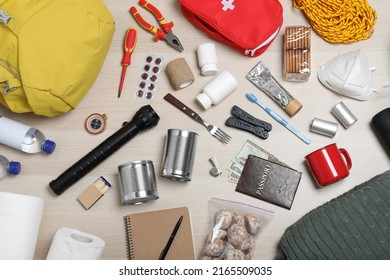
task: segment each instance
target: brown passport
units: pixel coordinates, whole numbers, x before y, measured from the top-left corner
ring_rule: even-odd
[[[301,178],[302,173],[289,167],[253,155],[249,155],[246,161],[240,178],[236,187],[236,191],[285,208],[290,210]]]

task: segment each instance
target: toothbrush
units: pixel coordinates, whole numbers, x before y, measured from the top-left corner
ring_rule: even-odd
[[[269,108],[260,102],[257,98],[253,93],[247,93],[246,96],[250,101],[258,105],[263,109],[273,118],[278,122],[289,130],[304,142],[307,144],[311,144],[311,140],[307,137],[301,133],[292,126],[284,119],[274,112]]]

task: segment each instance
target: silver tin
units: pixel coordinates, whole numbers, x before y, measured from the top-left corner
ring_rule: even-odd
[[[338,129],[338,124],[333,122],[328,121],[316,118],[314,118],[312,122],[310,127],[310,131],[313,132],[330,137],[334,137],[335,136]]]
[[[343,102],[340,102],[333,107],[331,111],[333,115],[337,118],[342,125],[346,128],[350,127],[353,124],[357,121],[357,119],[353,114],[346,106]]]
[[[198,134],[194,132],[185,130],[173,129],[168,129],[168,134],[166,139],[165,148],[162,167],[161,176],[167,178],[174,180],[183,181],[191,181],[196,148],[198,138]]]
[[[159,198],[157,190],[156,179],[153,162],[149,160],[144,160],[140,161],[136,161],[123,164],[118,166],[118,170],[119,174],[121,195],[123,204],[141,204],[141,203],[153,201]]]

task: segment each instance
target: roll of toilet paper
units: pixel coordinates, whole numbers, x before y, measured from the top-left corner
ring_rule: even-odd
[[[49,260],[98,260],[102,257],[105,245],[105,242],[100,238],[91,234],[79,231],[79,230],[64,227],[58,230],[55,235],[52,242],[51,246],[46,259]]]
[[[34,256],[44,204],[43,199],[38,197],[17,194],[5,192],[0,192],[0,260],[32,260]]]

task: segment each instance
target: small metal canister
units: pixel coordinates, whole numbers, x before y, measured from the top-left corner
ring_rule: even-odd
[[[144,160],[140,161],[136,161],[123,164],[118,167],[122,200],[122,204],[141,204],[141,203],[153,201],[159,198],[157,190],[156,179],[153,162],[149,160]]]
[[[338,124],[324,120],[316,118],[314,118],[312,122],[310,127],[310,131],[330,137],[334,137],[335,136],[338,129]]]
[[[174,180],[183,181],[191,181],[195,154],[197,141],[199,135],[196,133],[191,131],[175,129],[168,129],[168,134],[166,140],[163,164],[162,167],[161,176]]]
[[[331,111],[331,112],[339,121],[345,128],[348,128],[349,127],[357,121],[357,119],[353,114],[347,107],[343,102],[340,102],[334,106]]]

